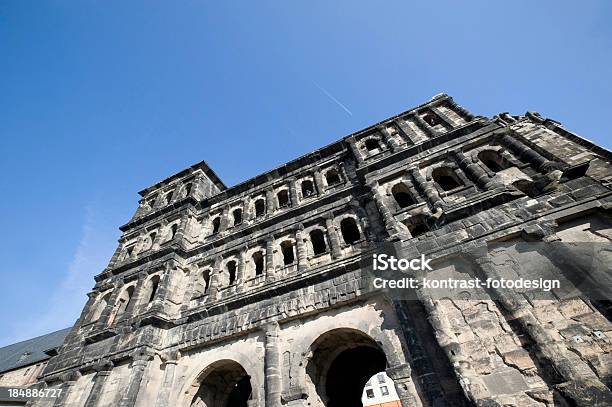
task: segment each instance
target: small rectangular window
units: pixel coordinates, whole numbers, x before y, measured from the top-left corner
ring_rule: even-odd
[[[378,374],[377,375],[377,379],[379,384],[385,383],[385,375],[381,373],[380,373]]]
[[[371,399],[374,398],[374,393],[372,389],[368,389],[367,388],[366,393],[367,398]]]
[[[381,393],[384,397],[385,396],[389,395],[389,392],[387,386],[382,386],[380,387]]]

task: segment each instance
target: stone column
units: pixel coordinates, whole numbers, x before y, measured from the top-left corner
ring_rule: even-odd
[[[274,269],[274,263],[273,259],[274,255],[274,236],[269,236],[266,241],[266,256],[265,261],[266,277],[266,281],[271,281],[275,280]]]
[[[268,189],[270,190],[266,190],[266,213],[269,215],[273,213],[277,208],[277,204],[273,189]]]
[[[246,256],[247,246],[239,250],[238,257],[238,261],[236,273],[236,281],[235,283],[237,292],[240,292],[244,290],[245,271],[246,267]]]
[[[391,212],[384,202],[384,199],[378,188],[379,188],[378,183],[374,181],[368,184],[374,199],[374,201],[378,209],[384,223],[385,228],[391,237],[400,237],[402,234],[400,230],[396,227],[396,221],[393,216]]]
[[[359,164],[363,163],[364,159],[363,155],[362,155],[357,146],[357,144],[355,139],[353,136],[348,138],[349,147],[356,159],[358,163]]]
[[[176,266],[173,261],[165,263],[165,270],[160,280],[157,290],[150,310],[161,313],[165,313],[164,304],[169,295],[173,270],[177,267]]]
[[[94,377],[93,382],[94,382],[92,388],[84,405],[84,407],[97,407],[100,399],[103,394],[103,389],[108,376],[110,376],[113,367],[112,362],[108,361],[97,367],[97,372]]]
[[[439,216],[443,213],[443,202],[438,192],[431,182],[425,180],[425,179],[421,174],[419,169],[413,166],[409,171],[414,181],[415,186],[422,191],[425,195],[428,201],[433,208],[435,213]]]
[[[251,210],[251,201],[250,196],[246,195],[242,201],[243,217],[243,223],[247,223],[248,222],[254,218],[254,210]]]
[[[289,181],[289,187],[290,197],[291,203],[290,201],[290,206],[294,206],[298,205],[298,201],[299,201],[298,197],[297,188],[297,182],[295,177],[292,177]]]
[[[229,205],[226,205],[223,209],[220,219],[220,223],[219,232],[222,232],[228,229],[229,225]]]
[[[460,150],[453,151],[453,153],[455,160],[459,166],[468,176],[471,179],[481,188],[485,190],[492,189],[503,186],[503,185],[497,182],[493,181],[483,169],[477,164],[471,160]]]
[[[564,166],[563,164],[549,160],[544,157],[527,145],[509,134],[505,134],[500,140],[502,144],[509,148],[515,155],[519,159],[532,165],[537,170],[543,173],[548,173],[554,170],[562,170]]]
[[[320,170],[318,168],[314,171],[313,175],[316,191],[319,195],[323,193],[325,188],[324,186],[323,177]]]
[[[265,407],[281,407],[281,400],[282,382],[280,364],[280,355],[278,341],[279,326],[277,322],[269,323],[265,328],[265,355],[264,359],[265,369]]]
[[[331,254],[333,259],[337,259],[341,257],[342,251],[341,253],[341,248],[338,231],[336,226],[333,221],[333,217],[331,215],[325,219],[325,221],[330,248]]]
[[[391,148],[392,152],[396,152],[402,149],[400,144],[396,137],[393,136],[398,132],[395,128],[391,127],[382,127],[380,130],[386,143]]]
[[[415,387],[411,377],[411,367],[407,364],[401,364],[403,365],[387,368],[386,373],[394,382],[397,393],[402,407],[413,407],[418,405],[412,391]]]
[[[216,300],[218,293],[219,279],[219,275],[221,271],[221,266],[222,260],[221,256],[217,256],[214,261],[212,272],[210,277],[207,302],[211,302]]]
[[[130,318],[133,314],[136,306],[139,305],[141,293],[143,289],[144,283],[147,276],[146,272],[141,272],[138,276],[138,280],[135,287],[133,294],[125,311],[124,315],[130,316]]]
[[[119,407],[130,407],[134,406],[141,386],[141,382],[146,368],[152,358],[152,353],[147,350],[139,350],[131,357],[133,358],[129,384],[119,403]]]
[[[164,373],[161,387],[158,394],[155,404],[155,407],[170,407],[169,403],[170,395],[174,386],[174,379],[176,366],[181,356],[179,351],[167,352],[163,357],[164,361]]]
[[[452,129],[454,128],[454,123],[452,119],[437,106],[435,106],[431,108],[431,109],[435,115],[439,117],[446,125],[447,128]]]
[[[307,250],[304,231],[304,226],[301,224],[296,232],[296,248],[297,256],[298,272],[305,272],[308,268],[308,263]]]

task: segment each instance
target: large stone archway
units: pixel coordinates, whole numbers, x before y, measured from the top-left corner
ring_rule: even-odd
[[[347,328],[342,328],[329,331],[321,335],[312,343],[306,367],[306,373],[315,386],[318,395],[326,407],[362,407],[361,399],[364,386],[371,376],[388,368],[387,357],[381,346],[368,335],[358,330]]]
[[[253,391],[251,382],[251,378],[241,364],[232,360],[226,359],[215,362],[207,367],[198,377],[196,386],[193,386],[195,394],[190,395],[190,407],[248,407],[253,397]]]

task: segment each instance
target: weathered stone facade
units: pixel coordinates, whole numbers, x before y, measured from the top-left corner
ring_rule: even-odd
[[[439,268],[454,268],[453,256],[464,248],[504,241],[511,247],[498,255],[512,258],[512,243],[520,240],[608,242],[612,239],[611,153],[563,129],[560,124],[532,112],[520,117],[501,114],[491,119],[472,115],[443,94],[419,106],[229,189],[203,161],[141,192],[142,200],[133,218],[124,226],[120,244],[106,269],[98,276],[85,308],[57,356],[50,360],[38,385],[64,388],[61,399],[36,403],[42,406],[128,407],[221,406],[358,406],[366,379],[382,369],[394,380],[402,406],[488,406],[611,405],[610,375],[612,327],[606,301],[549,298],[533,300],[520,295],[461,300],[432,298],[423,290],[415,301],[398,301],[366,284],[359,262],[382,242],[398,242],[413,254],[435,257]],[[489,277],[503,272],[508,263],[495,259],[474,264],[477,273]],[[541,261],[553,261],[544,253],[533,253]]]

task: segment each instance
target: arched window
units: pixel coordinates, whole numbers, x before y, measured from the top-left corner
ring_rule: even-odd
[[[341,220],[341,233],[344,240],[346,244],[352,244],[360,239],[360,233],[356,223],[355,219],[349,217]]]
[[[315,192],[314,186],[311,180],[305,180],[301,182],[301,186],[302,196],[305,198],[312,196]]]
[[[264,215],[265,213],[265,202],[263,198],[262,198],[255,200],[255,215],[256,217],[260,217]]]
[[[283,241],[280,246],[283,257],[283,262],[285,266],[287,266],[293,264],[295,259],[294,252],[293,244],[289,241]]]
[[[327,249],[323,231],[319,229],[313,229],[309,235],[313,250],[314,256],[319,255],[325,253]]]
[[[335,169],[329,169],[325,174],[326,181],[329,187],[330,186],[335,185],[340,183],[341,181],[340,177],[337,170]]]
[[[416,203],[411,194],[408,188],[405,184],[400,182],[392,187],[391,191],[394,198],[400,208],[404,208],[415,204]]]
[[[433,170],[432,175],[433,180],[445,191],[449,191],[454,189],[463,185],[462,181],[459,179],[453,170],[447,167],[440,167]]]
[[[241,224],[242,222],[242,209],[238,208],[234,210],[232,214],[233,218],[233,226],[237,226]]]
[[[156,293],[158,289],[160,278],[156,275],[151,278],[147,283],[147,284],[143,297],[147,303],[147,304],[152,302],[155,298]]]
[[[286,189],[279,191],[277,194],[278,204],[280,208],[288,207],[289,205],[289,198],[288,191]]]
[[[264,257],[262,251],[257,251],[259,252],[255,252],[252,256],[253,264],[254,262],[255,274],[257,276],[262,275],[264,271]]]
[[[165,195],[165,200],[166,204],[169,204],[173,198],[174,190],[173,190],[169,192]]]
[[[478,155],[478,159],[493,172],[497,172],[501,171],[507,167],[498,152],[491,150],[483,150]]]
[[[365,148],[369,151],[371,152],[375,150],[380,149],[380,145],[378,141],[376,139],[372,138],[365,140]]]
[[[134,290],[134,286],[131,286],[125,289],[119,298],[117,304],[117,306],[114,320],[119,319],[124,313],[129,305],[133,295]]]
[[[153,232],[149,234],[148,239],[148,245],[147,249],[148,249],[152,248],[153,244],[154,244],[157,233],[155,232]]]
[[[176,235],[178,228],[178,223],[177,225],[176,223],[171,226],[171,239],[174,239]]]
[[[185,196],[189,196],[191,192],[192,188],[192,183],[189,183],[185,185]]]
[[[433,127],[437,125],[441,125],[442,123],[440,119],[436,114],[432,113],[428,113],[423,116],[422,117],[425,122],[430,126]]]
[[[98,320],[107,306],[110,299],[111,293],[106,293],[97,303],[95,309],[90,319],[90,322],[94,322]]]
[[[236,262],[232,260],[227,263],[226,268],[228,274],[229,284],[230,285],[234,284],[236,280]]]
[[[203,271],[202,275],[204,287],[204,292],[207,293],[210,285],[211,271],[210,269],[209,269],[207,269]]]
[[[215,234],[219,232],[220,226],[220,217],[217,217],[212,220],[212,234]]]
[[[135,250],[136,244],[134,243],[126,247],[125,252],[123,259],[124,260],[126,260],[130,258],[135,254]]]

